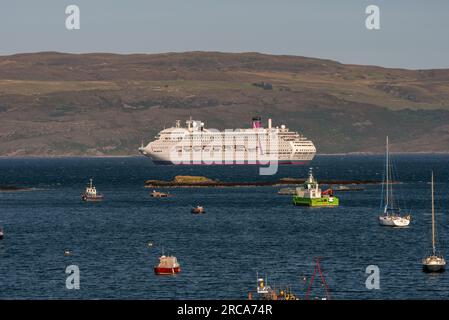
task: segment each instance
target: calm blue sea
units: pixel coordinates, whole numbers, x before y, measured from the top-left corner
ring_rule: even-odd
[[[315,257],[322,257],[321,265],[333,299],[447,299],[449,295],[449,273],[431,275],[422,273],[420,261],[430,248],[430,170],[436,173],[438,237],[440,247],[445,253],[449,239],[449,194],[449,155],[397,155],[395,159],[399,178],[402,183],[394,188],[412,212],[413,220],[408,229],[392,229],[379,226],[377,218],[380,206],[381,185],[367,185],[365,191],[339,193],[341,206],[337,208],[304,208],[292,206],[291,197],[277,194],[278,187],[194,188],[175,188],[168,190],[175,196],[165,199],[152,199],[144,185],[145,179],[171,179],[176,175],[203,175],[225,181],[255,181],[272,180],[284,177],[306,177],[308,167],[282,166],[276,176],[258,176],[258,167],[220,167],[154,166],[149,159],[141,157],[107,158],[62,158],[50,159],[28,158],[0,158],[0,185],[15,185],[34,188],[25,192],[0,192],[0,224],[5,228],[6,238],[0,241],[0,299],[95,299],[99,298],[124,299],[244,299],[256,287],[256,274],[267,276],[269,284],[278,287],[289,286],[301,299],[305,295],[307,283],[313,271]],[[311,164],[318,179],[353,179],[382,180],[383,156],[317,156]],[[153,270],[163,246],[165,253],[176,255],[181,265],[182,273],[173,277],[155,276]],[[93,176],[95,185],[106,196],[102,203],[82,203],[79,198],[89,178]],[[365,286],[367,265],[377,265],[380,269],[380,290],[368,290]],[[66,267],[70,265],[80,266],[80,290],[66,290]],[[190,213],[190,205],[201,204],[208,210],[205,215],[195,216]],[[312,287],[312,296],[324,296],[321,282],[315,281]],[[64,249],[71,249],[72,256],[64,257]],[[154,242],[152,249],[146,244]]]

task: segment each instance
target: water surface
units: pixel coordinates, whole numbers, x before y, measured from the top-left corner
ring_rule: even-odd
[[[381,185],[367,185],[365,191],[340,193],[341,206],[337,208],[301,208],[292,205],[290,196],[278,196],[276,187],[195,188],[173,188],[168,191],[175,196],[165,199],[152,199],[143,184],[146,179],[171,179],[176,175],[203,175],[225,181],[254,181],[273,180],[285,177],[306,177],[308,167],[282,166],[276,176],[259,176],[257,166],[218,167],[154,166],[148,159],[141,157],[117,158],[0,158],[0,185],[14,185],[35,188],[26,192],[0,192],[0,221],[7,235],[0,243],[0,299],[56,298],[189,299],[244,299],[255,287],[256,272],[267,274],[270,285],[290,286],[297,295],[304,297],[307,286],[302,278],[311,279],[314,257],[322,257],[322,268],[334,299],[374,299],[447,298],[449,290],[449,273],[432,275],[422,273],[420,261],[430,248],[430,169],[435,171],[437,183],[437,213],[439,245],[444,250],[449,239],[448,220],[449,155],[406,155],[394,157],[401,184],[395,186],[414,218],[408,229],[392,229],[378,226],[377,216],[380,210]],[[318,179],[345,179],[382,180],[383,156],[317,156],[311,164]],[[153,270],[163,246],[166,252],[177,256],[183,272],[175,277],[154,276]],[[91,176],[96,186],[106,196],[102,203],[82,203],[79,196]],[[78,265],[81,273],[81,290],[67,290],[65,268],[72,264]],[[365,268],[372,264],[378,265],[381,273],[381,290],[367,290]],[[190,205],[205,205],[208,214],[201,216],[190,215]],[[324,292],[319,282],[314,282],[312,296],[322,296]],[[72,250],[73,256],[64,257],[65,248]],[[153,249],[146,246],[150,241],[155,243]]]

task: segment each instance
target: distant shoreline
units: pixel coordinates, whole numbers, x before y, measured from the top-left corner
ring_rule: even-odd
[[[375,156],[381,155],[385,155],[385,153],[384,152],[380,153],[372,152],[351,152],[349,153],[325,153],[317,154],[317,156],[370,156],[377,155]],[[390,154],[403,155],[449,155],[449,151],[443,152],[391,152],[390,150]]]
[[[303,185],[308,178],[293,178],[289,177],[278,179],[274,181],[240,181],[227,182],[213,179],[203,176],[177,176],[171,180],[146,180],[143,185],[147,188],[172,187],[248,187],[271,186]],[[383,181],[369,180],[321,180],[319,184],[326,185],[358,185],[379,184]]]
[[[39,155],[35,155],[7,156],[1,156],[0,154],[0,159],[55,159],[80,158],[130,158],[145,157],[141,155],[103,155],[99,156],[91,155],[59,155],[53,156]],[[368,152],[352,152],[348,153],[321,153],[315,155],[317,156],[377,156],[384,155],[384,153]],[[390,152],[390,154],[403,155],[449,155],[449,151],[447,152]]]
[[[0,186],[0,192],[17,192],[30,191],[34,190],[34,189],[26,187],[11,186],[5,185],[7,186]]]
[[[22,155],[20,156],[0,156],[0,159],[9,159],[7,158],[16,159],[30,159],[34,158],[39,159],[55,159],[76,158],[127,158],[142,157],[144,156],[136,155],[122,155],[112,156],[106,155],[102,156],[86,155],[61,155],[55,156],[33,155],[25,156],[27,155]]]

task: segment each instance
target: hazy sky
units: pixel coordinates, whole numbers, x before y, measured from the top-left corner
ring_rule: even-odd
[[[0,55],[26,52],[47,51],[76,52],[151,53],[200,50],[234,52],[258,51],[264,53],[298,55],[333,59],[344,63],[369,64],[393,67],[418,68],[449,68],[449,0],[311,0],[307,1],[295,0],[66,0],[0,0]],[[69,31],[65,28],[65,7],[71,4],[79,5],[81,13],[81,30]],[[367,30],[365,26],[365,9],[370,3],[380,7],[380,30]]]

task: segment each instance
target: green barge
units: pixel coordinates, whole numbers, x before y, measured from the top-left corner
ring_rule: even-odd
[[[317,180],[313,177],[312,168],[310,168],[309,174],[309,178],[305,181],[303,187],[296,188],[296,193],[293,197],[293,201],[294,205],[300,206],[319,207],[334,207],[339,205],[339,199],[333,195],[333,191],[330,189],[323,191],[320,189]]]

